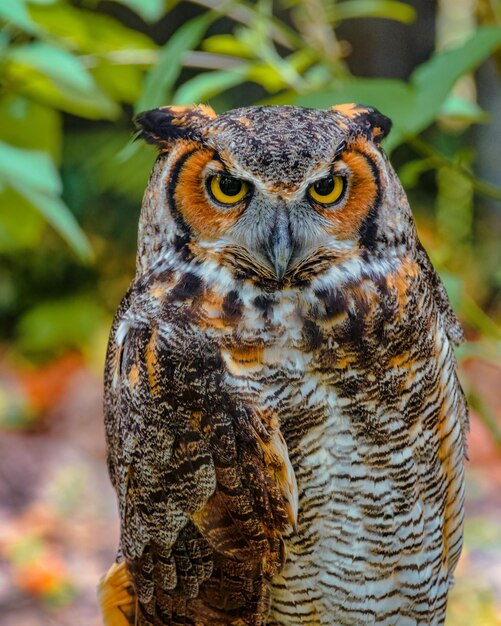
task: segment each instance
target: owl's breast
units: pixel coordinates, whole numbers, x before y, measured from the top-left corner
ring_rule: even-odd
[[[345,313],[336,314],[331,319],[311,318],[312,305],[291,296],[267,307],[245,306],[239,326],[220,338],[228,385],[263,413],[276,415],[286,442],[298,485],[299,499],[298,529],[286,538],[288,559],[282,572],[273,579],[272,605],[269,624],[284,626],[298,625],[371,624],[391,626],[398,618],[404,624],[441,623],[451,573],[445,555],[449,544],[456,556],[460,546],[454,544],[460,532],[462,492],[462,447],[456,445],[461,433],[454,412],[437,390],[455,373],[448,346],[430,315],[425,323],[419,316],[388,319],[384,332],[392,335],[391,343],[381,332],[378,309],[355,322]],[[443,450],[442,434],[429,424],[446,420],[455,440]],[[455,521],[449,527],[444,511],[448,506]],[[436,491],[437,475],[445,486],[440,496]],[[413,305],[418,310],[424,303],[417,301]],[[412,330],[419,329],[419,342]]]

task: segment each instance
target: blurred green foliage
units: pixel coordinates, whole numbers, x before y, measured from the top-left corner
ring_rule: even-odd
[[[141,198],[154,157],[153,149],[130,142],[132,113],[166,103],[181,104],[208,101],[217,111],[258,103],[288,103],[320,108],[351,101],[374,105],[392,118],[395,126],[385,144],[411,197],[423,240],[444,277],[455,305],[467,327],[472,341],[461,350],[460,357],[479,355],[501,362],[501,272],[501,255],[498,242],[501,190],[472,173],[476,155],[470,145],[472,124],[489,124],[489,116],[473,99],[462,98],[453,86],[501,49],[500,9],[494,1],[488,19],[453,48],[436,52],[413,71],[408,80],[354,76],[350,71],[347,45],[336,34],[344,21],[370,17],[390,19],[407,25],[420,17],[408,3],[389,0],[257,0],[196,0],[192,3],[160,0],[79,0],[7,0],[0,3],[0,259],[0,311],[3,339],[11,353],[34,362],[47,360],[69,349],[85,349],[109,322],[110,316],[133,273],[136,226]],[[159,46],[154,37],[158,21],[171,33]]]

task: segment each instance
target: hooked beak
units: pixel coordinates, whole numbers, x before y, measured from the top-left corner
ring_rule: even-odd
[[[266,250],[267,256],[273,266],[278,281],[282,280],[289,266],[289,262],[294,250],[294,246],[288,213],[285,208],[278,211],[269,242],[267,243]]]

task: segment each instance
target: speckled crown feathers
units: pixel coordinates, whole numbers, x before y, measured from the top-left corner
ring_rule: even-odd
[[[350,103],[335,105],[327,110],[320,110],[289,106],[248,107],[232,110],[218,116],[210,106],[201,104],[192,106],[165,106],[140,113],[134,119],[138,131],[137,136],[156,146],[161,150],[167,149],[172,142],[182,138],[203,141],[213,132],[225,129],[229,124],[249,130],[251,126],[258,127],[261,123],[263,131],[270,122],[276,121],[277,127],[281,127],[280,121],[284,118],[293,118],[300,124],[308,123],[317,125],[322,118],[328,120],[349,135],[362,134],[378,143],[388,135],[392,124],[390,119],[372,107]],[[274,131],[270,127],[270,135]]]

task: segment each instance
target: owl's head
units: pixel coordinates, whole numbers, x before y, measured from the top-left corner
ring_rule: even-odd
[[[139,266],[146,270],[158,256],[173,248],[196,261],[212,258],[230,268],[237,276],[284,285],[309,279],[333,264],[354,255],[377,255],[391,247],[401,245],[408,220],[405,196],[380,145],[392,125],[388,118],[371,108],[349,104],[318,110],[287,106],[248,107],[217,115],[208,106],[184,107],[163,107],[140,114],[136,119],[140,136],[158,147],[160,153],[144,201],[140,227]]]

